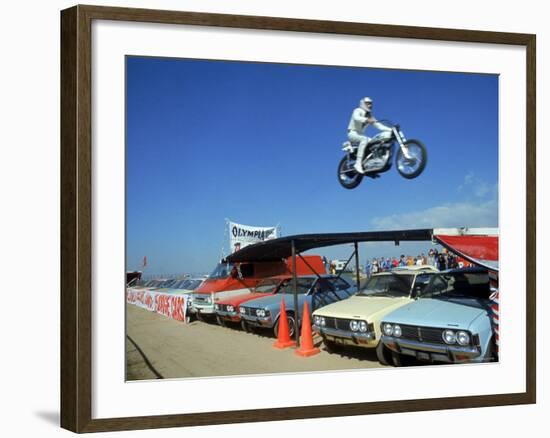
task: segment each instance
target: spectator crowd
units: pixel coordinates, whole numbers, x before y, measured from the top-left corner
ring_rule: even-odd
[[[440,252],[435,248],[431,248],[427,254],[423,253],[416,256],[400,254],[399,258],[395,257],[387,257],[373,258],[367,261],[365,267],[365,274],[369,277],[374,274],[390,270],[399,267],[429,265],[433,266],[439,270],[454,269],[469,266],[469,263],[450,252],[445,248]]]

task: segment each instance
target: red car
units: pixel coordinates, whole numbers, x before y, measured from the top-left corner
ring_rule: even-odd
[[[270,295],[274,295],[286,284],[293,278],[289,275],[281,275],[262,279],[255,287],[251,289],[251,292],[245,295],[241,295],[222,301],[216,302],[215,307],[216,319],[219,325],[225,326],[227,322],[241,322],[241,326],[245,330],[247,329],[245,322],[241,320],[240,313],[240,305],[245,302]]]
[[[224,301],[240,296],[247,295],[256,287],[258,283],[267,278],[284,275],[288,276],[292,274],[292,261],[290,257],[286,260],[265,262],[250,262],[233,264],[229,263],[220,263],[200,287],[195,290],[192,296],[191,312],[196,313],[198,319],[216,314],[215,304]],[[307,255],[303,257],[305,261],[300,258],[296,259],[296,275],[322,274],[326,272],[322,258],[318,255]]]

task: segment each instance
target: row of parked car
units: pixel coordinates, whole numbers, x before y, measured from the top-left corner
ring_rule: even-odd
[[[467,268],[439,272],[430,265],[397,269],[374,275],[359,292],[347,300],[320,308],[313,312],[314,331],[320,335],[328,349],[350,345],[375,349],[379,361],[384,364],[404,365],[414,360],[451,363],[480,362],[498,361],[498,354],[494,332],[490,283],[487,270],[479,268]]]
[[[373,275],[359,290],[344,278],[326,273],[320,256],[308,256],[297,264],[297,310],[295,306],[292,277],[287,266],[275,266],[267,264],[220,264],[208,278],[196,279],[199,283],[193,290],[177,288],[190,285],[175,283],[163,290],[188,294],[187,318],[214,319],[222,326],[232,323],[239,324],[246,331],[261,329],[271,330],[273,336],[277,336],[280,317],[281,301],[284,300],[291,337],[297,328],[296,315],[301,319],[305,301],[312,313],[313,329],[322,339],[329,352],[352,346],[375,350],[379,361],[383,364],[403,365],[414,360],[453,363],[498,361],[498,353],[494,334],[491,291],[487,269],[475,268],[460,269],[441,272],[431,266],[404,267]]]

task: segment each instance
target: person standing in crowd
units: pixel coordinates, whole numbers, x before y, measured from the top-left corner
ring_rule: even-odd
[[[369,259],[367,259],[365,267],[365,273],[368,279],[369,278],[370,278],[372,274],[372,265]]]
[[[323,256],[322,259],[323,264],[325,268],[325,270],[330,272],[330,265],[327,258],[325,257],[327,256]]]
[[[456,269],[458,266],[457,260],[456,256],[452,253],[449,252],[448,254],[447,261],[447,265],[448,269]]]
[[[447,268],[447,261],[444,253],[442,252],[443,253],[439,253],[437,260],[437,268],[441,271],[446,270]]]
[[[400,255],[399,263],[398,263],[400,267],[406,266],[406,264],[405,255],[403,254]]]
[[[428,265],[435,266],[435,250],[432,248],[431,248],[428,253],[427,263]]]
[[[397,267],[399,263],[397,259],[395,258],[397,257],[392,257],[392,268],[396,268]]]
[[[372,264],[371,271],[373,275],[379,273],[380,271],[379,265],[378,264],[378,260],[375,258],[374,257]]]

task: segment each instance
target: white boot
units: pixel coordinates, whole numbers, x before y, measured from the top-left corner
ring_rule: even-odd
[[[365,171],[363,171],[362,162],[363,157],[361,157],[358,155],[354,165],[354,169],[359,173],[361,174]]]
[[[364,172],[362,165],[363,157],[364,159],[365,146],[364,146],[360,144],[358,147],[358,151],[356,159],[354,166],[354,168],[358,173],[363,174]]]

